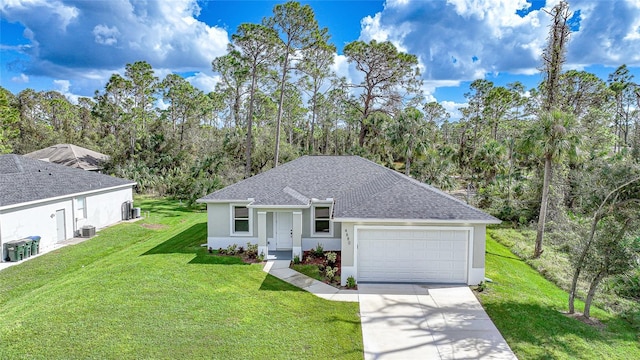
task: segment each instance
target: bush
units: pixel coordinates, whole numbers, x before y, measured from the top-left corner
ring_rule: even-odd
[[[332,282],[337,274],[337,273],[339,269],[338,267],[333,267],[327,266],[325,269],[325,276],[329,282]]]
[[[233,245],[230,245],[226,248],[225,253],[228,255],[236,255],[238,251],[237,246],[236,244],[231,244]]]
[[[257,258],[258,254],[258,245],[256,244],[247,243],[246,249],[245,252],[246,257],[249,258],[253,259]]]
[[[300,262],[300,258],[297,254],[296,256],[294,256],[293,260],[294,264],[300,264],[301,260]]]
[[[320,258],[324,256],[324,249],[322,244],[320,243],[318,243],[315,249],[312,249],[311,252],[312,253],[314,257],[316,257]]]
[[[346,284],[347,288],[348,288],[352,289],[356,287],[356,282],[354,277],[353,276],[349,276],[347,279]]]
[[[334,252],[328,252],[326,255],[326,257],[328,264],[333,265],[336,263],[337,258],[337,254]]]

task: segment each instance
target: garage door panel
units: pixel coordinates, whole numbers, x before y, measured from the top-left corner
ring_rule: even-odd
[[[413,282],[466,282],[468,230],[445,230],[413,229],[409,230],[391,229],[363,229],[358,232],[358,281]]]

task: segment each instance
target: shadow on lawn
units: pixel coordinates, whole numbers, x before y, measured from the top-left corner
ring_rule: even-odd
[[[633,342],[633,337],[628,334],[603,331],[572,318],[559,311],[552,308],[529,303],[505,302],[484,304],[483,305],[493,321],[510,344],[529,343],[546,352],[539,358],[548,358],[561,351],[569,358],[579,358],[584,356],[584,349],[579,345],[567,340],[571,337],[577,336],[590,343],[600,344],[607,347],[612,339]]]
[[[304,291],[304,290],[296,286],[290,284],[272,275],[267,274],[260,287],[259,290],[266,291]]]
[[[487,256],[488,255],[491,255],[508,259],[515,260],[522,262],[524,261],[524,260],[518,257],[514,256],[510,256],[502,255],[490,252],[491,251],[486,251]]]
[[[207,229],[207,222],[194,225],[144,253],[140,256],[160,254],[192,254],[196,256],[188,263],[193,264],[213,264],[236,265],[247,265],[239,257],[225,256],[219,256],[209,253],[206,247],[200,245],[206,241]]]
[[[199,206],[189,207],[185,203],[174,200],[164,199],[147,199],[143,198],[141,199],[137,199],[134,203],[134,207],[140,207],[143,216],[161,215],[163,217],[175,217],[182,216],[182,213],[191,212],[196,212],[203,209]]]

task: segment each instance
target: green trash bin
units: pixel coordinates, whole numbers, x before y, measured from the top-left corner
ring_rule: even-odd
[[[27,238],[19,240],[21,241],[23,245],[24,259],[29,258],[31,255],[31,240]]]
[[[24,259],[24,245],[22,241],[18,240],[13,240],[6,243],[9,244],[12,249],[13,255],[10,253],[9,255],[10,261],[17,262],[15,261],[20,261]]]
[[[13,262],[17,262],[18,261],[22,259],[19,255],[18,248],[18,244],[14,241],[9,241],[4,244],[4,246],[7,256],[5,260]]]
[[[31,245],[31,254],[32,256],[38,254],[39,254],[39,244],[41,237],[39,236],[31,236],[28,238],[30,238],[32,242]]]

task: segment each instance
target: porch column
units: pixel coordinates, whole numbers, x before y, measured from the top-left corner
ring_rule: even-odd
[[[257,211],[258,233],[258,255],[264,255],[265,260],[268,256],[267,233],[267,222],[266,224],[267,215],[266,211]]]
[[[292,254],[293,257],[297,256],[302,260],[302,242],[301,244],[302,236],[302,211],[294,211],[293,214],[292,241],[293,239]]]

